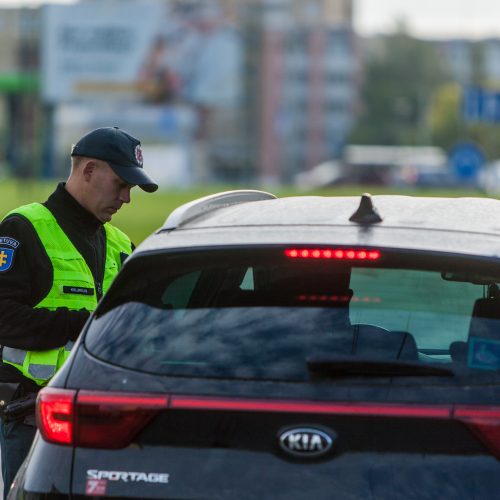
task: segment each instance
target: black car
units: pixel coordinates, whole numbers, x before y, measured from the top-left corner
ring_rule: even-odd
[[[500,201],[490,199],[389,196],[281,198],[259,191],[231,191],[196,200],[175,210],[158,231],[137,247],[85,327],[67,363],[47,387],[38,394],[37,409],[39,432],[12,488],[10,498],[68,498],[267,499],[496,499],[500,494]]]

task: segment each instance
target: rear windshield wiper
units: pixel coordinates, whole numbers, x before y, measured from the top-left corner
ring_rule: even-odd
[[[450,369],[442,366],[429,365],[416,362],[410,362],[394,360],[380,360],[355,357],[344,357],[322,358],[310,358],[306,360],[308,369],[313,375],[329,377],[357,375],[362,376],[454,376],[454,372]]]

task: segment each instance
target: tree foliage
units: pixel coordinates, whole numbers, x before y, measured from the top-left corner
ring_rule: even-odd
[[[484,122],[469,122],[464,120],[461,114],[462,88],[457,84],[446,84],[436,90],[431,105],[429,115],[429,124],[434,144],[448,150],[457,143],[465,141],[474,143],[480,147],[488,159],[500,158],[500,125]]]
[[[378,40],[380,44],[366,61],[361,97],[362,111],[350,141],[359,144],[410,145],[429,144],[429,137],[426,120],[428,113],[428,107],[434,90],[449,79],[447,73],[434,46],[430,42],[416,39],[407,34],[403,26],[394,33]]]

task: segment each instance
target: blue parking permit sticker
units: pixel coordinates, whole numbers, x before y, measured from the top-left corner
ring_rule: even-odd
[[[487,370],[496,370],[500,369],[500,340],[496,340],[474,337],[469,338],[468,359],[467,363],[470,368],[475,368]]]

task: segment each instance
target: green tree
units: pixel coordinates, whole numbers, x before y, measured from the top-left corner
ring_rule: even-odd
[[[408,34],[402,24],[396,32],[377,40],[380,44],[366,60],[363,85],[361,93],[362,109],[357,125],[354,129],[350,141],[359,144],[410,145],[428,144],[430,140],[427,125],[428,108],[434,89],[449,79],[445,69],[434,46],[431,42],[415,39]]]
[[[460,85],[452,83],[444,85],[437,89],[432,100],[429,115],[429,124],[434,144],[448,150],[457,143],[463,141],[473,142],[480,147],[488,158],[500,158],[500,128],[498,124],[483,122],[467,122],[462,119],[461,112],[462,90]]]

